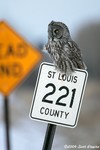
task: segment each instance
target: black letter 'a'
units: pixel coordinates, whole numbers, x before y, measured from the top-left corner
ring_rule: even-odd
[[[7,51],[7,55],[9,56],[10,55],[14,55],[14,53],[12,45],[9,45]]]

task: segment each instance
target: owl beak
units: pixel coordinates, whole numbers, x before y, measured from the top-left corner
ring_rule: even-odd
[[[54,39],[53,33],[51,31],[51,41],[55,40]]]
[[[49,37],[50,41],[53,41],[54,39],[52,31],[49,32]]]

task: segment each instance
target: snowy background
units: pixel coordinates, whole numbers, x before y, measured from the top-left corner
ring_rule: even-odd
[[[32,45],[36,47],[41,51],[42,47],[47,41],[47,29],[48,23],[52,20],[61,21],[68,25],[72,37],[76,42],[82,50],[83,56],[86,63],[88,67],[89,77],[88,81],[81,111],[79,119],[78,126],[74,129],[67,128],[61,127],[57,127],[53,145],[52,150],[65,150],[64,145],[100,145],[100,79],[100,71],[99,67],[100,53],[100,0],[81,0],[69,0],[71,1],[63,0],[44,0],[40,1],[28,0],[29,1],[23,0],[0,0],[0,21],[4,20],[8,22],[14,29]],[[10,132],[11,150],[42,150],[42,147],[46,129],[47,124],[45,123],[30,120],[29,115],[30,108],[38,69],[38,66],[31,74],[27,80],[22,84],[11,94],[9,98],[10,116]],[[3,99],[3,95],[1,93],[0,98],[0,150],[6,150],[5,131]],[[46,61],[51,62],[51,61],[47,54],[43,54],[45,58],[41,61]]]

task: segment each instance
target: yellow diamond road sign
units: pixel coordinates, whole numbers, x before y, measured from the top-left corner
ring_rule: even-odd
[[[9,26],[4,22],[0,22],[0,92],[2,92],[5,96],[9,95],[14,88],[21,82],[32,69],[32,68],[36,66],[36,65],[40,60],[42,57],[41,53],[35,48],[31,47],[27,42],[14,31],[13,31],[11,27]]]

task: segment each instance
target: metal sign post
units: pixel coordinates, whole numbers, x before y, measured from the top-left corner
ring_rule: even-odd
[[[47,125],[46,133],[43,146],[42,150],[51,150],[52,146],[55,133],[56,129],[56,125],[50,124]]]
[[[7,146],[7,150],[10,150],[10,141],[9,128],[9,102],[8,97],[5,96],[4,101],[4,108],[5,122],[5,127],[6,131],[5,129],[6,135],[6,141],[7,145],[5,146]]]

